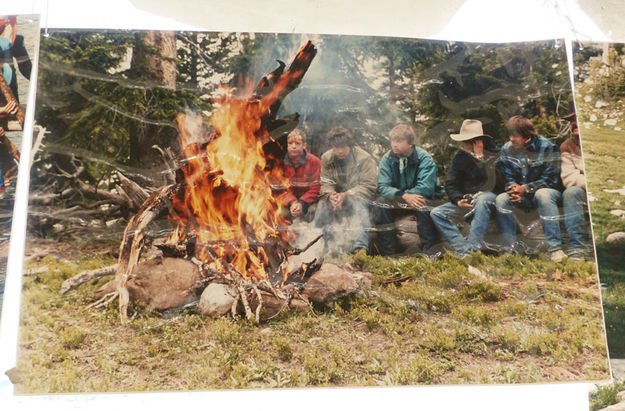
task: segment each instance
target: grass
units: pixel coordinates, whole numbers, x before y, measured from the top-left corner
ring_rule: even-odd
[[[618,403],[618,393],[625,390],[625,381],[621,381],[609,385],[598,387],[595,391],[590,394],[590,411],[596,411],[604,408],[610,405]]]
[[[617,193],[608,193],[604,191],[622,188],[625,184],[625,170],[622,166],[622,159],[625,155],[625,148],[622,143],[623,132],[615,131],[611,128],[600,127],[594,128],[582,129],[582,140],[588,183],[591,193],[597,199],[590,203],[600,277],[600,281],[605,285],[602,296],[610,356],[614,358],[625,358],[625,273],[622,268],[625,244],[610,244],[606,242],[606,238],[611,232],[625,231],[625,219],[609,213],[614,209],[625,209],[625,197]]]
[[[48,258],[32,265],[49,267],[46,273],[24,278],[18,363],[23,382],[16,385],[16,393],[36,393],[188,390],[330,386],[371,386],[386,385],[515,383],[600,380],[609,378],[596,275],[593,262],[566,262],[557,266],[545,259],[514,256],[487,257],[475,254],[468,263],[453,256],[434,261],[421,258],[390,259],[358,255],[355,262],[375,274],[371,289],[328,308],[279,316],[258,326],[233,318],[209,319],[190,309],[168,318],[132,307],[133,320],[127,328],[120,325],[115,305],[102,310],[86,310],[94,289],[101,284],[86,284],[62,297],[58,294],[63,280],[82,270],[110,264],[112,260],[71,251],[71,260]],[[383,284],[383,280],[392,275],[411,276],[401,284]],[[483,276],[469,271],[468,264],[483,270]],[[548,274],[558,269],[562,275],[555,280]]]

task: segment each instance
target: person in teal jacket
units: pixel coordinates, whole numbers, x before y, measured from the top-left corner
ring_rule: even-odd
[[[431,203],[441,198],[444,193],[444,187],[440,184],[438,176],[438,169],[431,156],[424,150],[416,146],[416,136],[410,125],[401,124],[394,127],[389,134],[392,149],[385,154],[379,164],[378,183],[378,193],[385,199],[386,206],[379,210],[379,223],[390,226],[395,218],[399,215],[414,212],[417,219],[417,227],[423,248],[427,252],[439,241],[439,235],[430,216]],[[381,232],[382,254],[391,254],[394,250],[396,241],[394,233],[390,236],[389,230]]]

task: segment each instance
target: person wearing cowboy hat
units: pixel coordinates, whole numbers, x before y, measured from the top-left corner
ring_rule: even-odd
[[[506,122],[505,126],[509,134],[509,141],[501,149],[501,160],[505,183],[505,192],[498,195],[496,199],[497,213],[497,219],[506,246],[514,253],[517,228],[517,223],[513,213],[515,207],[527,210],[537,208],[552,261],[557,263],[562,261],[566,256],[562,249],[562,237],[560,227],[560,215],[558,207],[562,200],[560,171],[561,167],[560,151],[557,146],[537,133],[532,122],[523,116],[518,115],[512,117]]]
[[[496,193],[502,191],[503,182],[501,176],[497,169],[500,149],[494,143],[492,137],[483,133],[482,123],[478,120],[466,119],[462,124],[459,134],[450,134],[451,139],[461,143],[461,147],[454,156],[445,182],[445,190],[451,202],[438,206],[431,211],[431,217],[440,233],[458,254],[467,255],[474,251],[483,250],[483,242],[491,216],[494,212],[495,206]],[[471,212],[473,217],[468,238],[464,238],[456,225],[451,221],[451,217],[461,217]]]

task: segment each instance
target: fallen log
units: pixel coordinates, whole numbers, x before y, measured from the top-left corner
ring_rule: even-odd
[[[115,264],[110,266],[88,271],[84,271],[64,281],[61,287],[60,293],[62,295],[76,288],[82,284],[89,281],[99,279],[107,275],[115,273],[119,265]]]

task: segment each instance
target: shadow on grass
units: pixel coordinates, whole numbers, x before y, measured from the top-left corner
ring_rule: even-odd
[[[625,358],[625,271],[623,267],[625,259],[625,244],[615,244],[604,243],[596,245],[600,277],[600,282],[605,285],[602,293],[604,313],[605,317],[608,343],[609,350],[611,358]]]

